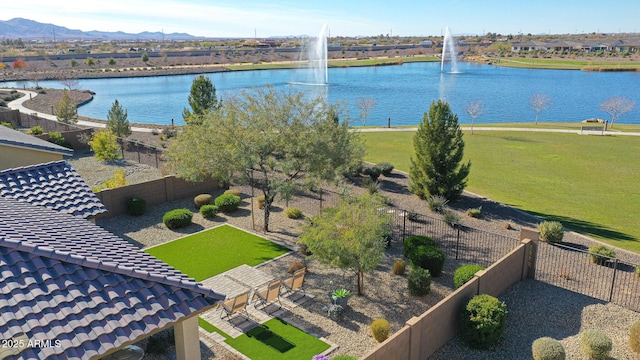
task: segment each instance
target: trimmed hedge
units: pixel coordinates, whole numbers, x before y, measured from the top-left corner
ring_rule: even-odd
[[[429,271],[433,277],[437,277],[441,275],[444,264],[445,258],[445,254],[440,250],[432,246],[427,246],[421,245],[414,249],[411,254],[409,258],[413,266],[420,267],[429,270]]]
[[[126,205],[128,214],[132,216],[139,216],[145,214],[147,210],[147,204],[145,200],[141,198],[135,197],[133,197],[128,200]]]
[[[607,359],[612,349],[612,340],[604,333],[598,330],[592,329],[582,332],[580,339],[580,346],[583,353],[591,359],[600,360]]]
[[[561,223],[556,221],[544,221],[538,225],[538,229],[540,233],[540,238],[543,240],[554,243],[561,243],[563,238],[564,233],[564,229]]]
[[[507,313],[506,304],[494,297],[486,294],[482,294],[475,296],[469,300],[462,314],[462,336],[469,345],[475,348],[487,348],[497,343],[502,335],[506,327],[506,319]]]
[[[431,279],[431,275],[429,270],[418,267],[413,267],[410,272],[408,276],[408,289],[410,294],[414,296],[422,296],[427,295],[430,291]]]
[[[198,194],[194,199],[194,203],[197,209],[199,209],[201,206],[206,205],[211,203],[212,197],[210,194]]]
[[[454,282],[454,288],[456,289],[460,287],[469,281],[474,277],[475,273],[481,270],[485,270],[485,267],[479,265],[473,264],[466,264],[456,269],[453,280]]]
[[[163,223],[170,229],[175,229],[185,227],[191,224],[192,222],[193,213],[189,210],[185,208],[177,209],[169,211],[163,216]]]
[[[532,355],[535,360],[565,360],[566,356],[565,350],[561,343],[557,340],[549,337],[542,337],[534,341],[532,345]]]
[[[225,194],[218,196],[215,200],[215,205],[218,207],[219,211],[226,213],[236,211],[242,201],[240,197],[233,194]]]
[[[601,244],[597,244],[588,248],[590,255],[590,262],[600,265],[605,265],[606,262],[616,257],[616,253],[613,249]]]
[[[436,247],[436,241],[430,237],[417,235],[407,237],[404,241],[403,244],[404,253],[405,257],[409,258],[409,254],[416,248],[419,246],[429,246]]]
[[[372,335],[376,341],[381,342],[385,341],[388,337],[390,332],[390,325],[388,321],[384,318],[380,318],[373,321],[371,325]]]
[[[217,205],[207,204],[202,206],[201,206],[199,211],[202,216],[207,219],[215,217],[218,212],[219,211]]]

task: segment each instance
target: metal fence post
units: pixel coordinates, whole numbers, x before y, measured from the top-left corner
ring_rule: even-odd
[[[402,240],[404,243],[404,239],[406,238],[406,221],[408,214],[409,213],[405,210],[403,210],[402,214],[404,215],[403,218],[403,236]]]
[[[455,259],[458,260],[459,258],[459,252],[460,234],[460,228],[457,228],[456,243],[456,248]]]
[[[614,290],[615,283],[618,265],[618,258],[614,259],[614,268],[611,285],[609,297],[609,300],[607,300],[611,303]]]

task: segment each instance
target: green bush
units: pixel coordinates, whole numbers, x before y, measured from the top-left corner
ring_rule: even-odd
[[[409,259],[412,265],[423,268],[428,270],[433,277],[437,277],[441,275],[444,264],[445,258],[445,254],[440,250],[432,246],[426,246],[422,245],[414,249],[410,255]]]
[[[582,332],[580,339],[580,346],[583,353],[591,359],[599,360],[603,359],[607,359],[612,349],[612,340],[605,334],[598,330],[590,329]]]
[[[467,209],[466,214],[471,217],[476,218],[480,218],[482,213],[482,208],[481,206],[476,208],[471,208]]]
[[[532,345],[532,353],[534,360],[565,360],[566,356],[564,348],[559,341],[549,337],[543,337],[535,340]]]
[[[616,254],[614,250],[602,244],[600,244],[589,247],[588,250],[590,254],[590,262],[600,265],[604,265],[608,261],[616,257]]]
[[[538,229],[540,233],[540,237],[541,239],[549,242],[558,243],[562,242],[563,237],[564,233],[564,229],[561,223],[556,221],[544,221],[538,225]]]
[[[410,294],[414,296],[422,296],[427,295],[430,291],[431,279],[431,275],[429,270],[418,267],[412,267],[407,279],[408,279],[408,289]]]
[[[494,297],[486,294],[474,296],[467,304],[464,309],[462,316],[462,336],[469,345],[475,348],[486,348],[497,343],[505,330],[507,313],[506,304]]]
[[[630,348],[636,355],[640,355],[640,321],[636,321],[632,326],[630,331],[629,340],[629,344]]]
[[[387,162],[381,162],[376,165],[376,167],[380,170],[381,174],[385,176],[386,177],[390,176],[394,168],[394,167],[391,163]]]
[[[405,257],[410,258],[409,254],[413,252],[416,247],[421,246],[429,246],[436,247],[436,241],[430,237],[418,235],[413,235],[406,238],[403,243],[403,248]]]
[[[454,282],[454,286],[456,289],[460,287],[469,281],[474,277],[475,273],[481,270],[485,270],[485,267],[479,265],[473,264],[466,264],[456,269],[453,280]]]
[[[446,205],[448,204],[449,200],[445,197],[441,195],[432,195],[426,198],[428,208],[432,211],[438,213],[444,213],[445,208],[446,210]]]
[[[215,200],[215,204],[219,210],[226,213],[236,211],[242,201],[240,197],[233,194],[224,194],[219,196]]]
[[[50,132],[48,141],[57,145],[62,146],[68,148],[72,148],[71,144],[64,138],[60,132]]]
[[[194,203],[197,209],[201,208],[204,205],[210,204],[213,197],[209,194],[200,194],[195,197],[194,198]]]
[[[451,211],[446,211],[443,215],[443,220],[449,225],[454,228],[460,224],[461,223],[461,219],[459,215],[455,212]]]
[[[147,204],[145,200],[141,198],[135,197],[133,197],[128,200],[126,205],[128,214],[132,216],[139,216],[145,214],[147,210]]]
[[[379,342],[383,342],[388,338],[390,331],[390,324],[385,318],[380,318],[373,321],[371,325],[372,334],[375,340]]]
[[[185,208],[177,209],[169,211],[163,216],[163,223],[170,229],[175,229],[185,227],[191,224],[192,222],[193,213],[189,210]]]
[[[402,275],[405,273],[406,269],[406,264],[404,260],[400,259],[396,259],[394,262],[393,267],[393,274],[398,275]]]
[[[103,161],[117,159],[121,158],[120,152],[120,148],[117,142],[116,136],[108,129],[101,129],[93,133],[92,139],[88,142],[95,155],[98,160]]]
[[[362,174],[366,176],[369,176],[370,178],[373,182],[377,181],[377,180],[381,174],[381,170],[375,166],[373,167],[363,169]]]
[[[209,204],[205,204],[200,207],[199,211],[201,215],[205,218],[209,219],[215,217],[218,212],[218,207],[215,205]]]
[[[290,207],[285,210],[285,214],[287,218],[292,219],[299,219],[303,217],[303,215],[302,211],[298,208],[294,207]]]
[[[32,135],[42,135],[44,132],[43,128],[40,126],[34,126],[29,130],[29,134]]]

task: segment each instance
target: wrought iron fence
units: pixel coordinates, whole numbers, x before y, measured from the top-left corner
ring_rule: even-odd
[[[537,255],[535,279],[563,288],[602,300],[620,305],[636,311],[640,311],[640,277],[635,273],[637,265],[614,258],[589,253],[586,249],[578,247],[540,242]]]

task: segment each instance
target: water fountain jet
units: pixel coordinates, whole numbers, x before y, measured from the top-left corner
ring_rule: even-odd
[[[450,60],[451,64],[451,73],[458,73],[457,54],[455,47],[454,37],[452,36],[449,28],[447,26],[445,33],[443,44],[443,49],[441,59],[441,72],[444,72],[444,65],[446,56],[449,55]]]
[[[299,82],[295,84],[308,85],[314,85],[323,86],[328,85],[328,66],[327,37],[328,27],[326,22],[322,27],[318,35],[311,43],[306,46],[306,52],[307,60],[306,67],[310,68],[312,73],[311,78],[308,82]]]

